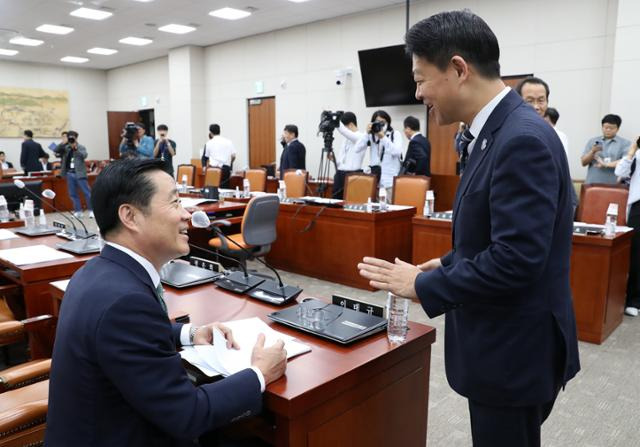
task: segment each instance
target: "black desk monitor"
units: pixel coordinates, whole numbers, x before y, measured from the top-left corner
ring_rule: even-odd
[[[39,181],[25,181],[25,188],[32,192],[35,195],[33,196],[23,189],[18,188],[15,184],[7,182],[8,183],[0,183],[0,195],[4,196],[7,202],[8,208],[10,212],[14,212],[19,209],[20,203],[23,203],[25,199],[32,199],[34,202],[34,207],[35,215],[38,216],[41,203],[42,181],[38,180]]]

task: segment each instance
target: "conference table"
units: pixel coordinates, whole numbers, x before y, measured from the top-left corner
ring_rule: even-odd
[[[395,257],[408,261],[411,257],[412,218],[415,214],[415,207],[404,207],[382,212],[368,212],[309,205],[281,203],[277,223],[277,240],[272,244],[270,252],[266,256],[267,261],[273,266],[287,271],[363,289],[375,290],[369,286],[368,281],[359,275],[357,265],[365,255],[393,261]]]
[[[600,344],[622,323],[626,296],[626,288],[629,263],[631,240],[633,231],[618,233],[613,237],[594,235],[573,234],[570,273],[570,282],[579,340]],[[413,220],[413,263],[418,264],[433,258],[440,257],[450,251],[452,246],[451,235],[451,221],[415,216]]]

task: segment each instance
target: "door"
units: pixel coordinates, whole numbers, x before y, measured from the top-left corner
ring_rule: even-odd
[[[276,140],[275,117],[275,97],[267,97],[265,98],[256,98],[248,99],[249,150],[249,164],[250,168],[258,168],[262,166],[275,163],[276,159]]]
[[[131,122],[135,123],[141,121],[139,112],[135,111],[127,112],[107,111],[108,130],[109,148],[109,159],[117,159],[120,157],[119,152],[119,144],[120,146],[122,132],[126,123]]]

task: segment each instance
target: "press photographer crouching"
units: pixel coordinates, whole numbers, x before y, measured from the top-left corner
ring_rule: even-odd
[[[344,138],[340,152],[336,156],[333,152],[328,155],[330,159],[336,158],[337,170],[334,176],[333,189],[333,198],[338,199],[343,199],[345,176],[350,173],[362,172],[362,163],[365,152],[366,146],[364,146],[358,151],[356,147],[359,140],[366,135],[362,132],[358,131],[356,115],[352,112],[348,111],[342,114],[337,130]]]
[[[391,192],[393,185],[393,179],[398,173],[401,167],[402,145],[402,140],[400,132],[391,128],[391,117],[385,110],[378,110],[372,114],[371,122],[367,126],[367,134],[362,137],[356,145],[356,151],[364,151],[368,145],[371,151],[370,154],[370,163],[371,173],[375,174],[378,180],[379,187],[384,187],[387,191],[387,197],[391,197]]]
[[[144,158],[152,158],[154,150],[154,140],[149,136],[145,135],[146,131],[145,125],[141,123],[135,123],[129,122],[126,123],[121,135],[122,138],[119,150],[121,158],[133,158],[137,157]]]
[[[78,143],[78,133],[72,130],[67,132],[66,141],[60,144],[55,148],[54,152],[56,156],[61,158],[61,176],[66,178],[69,196],[74,205],[74,215],[79,218],[82,217],[82,205],[77,191],[78,187],[82,190],[90,219],[94,217],[91,205],[91,194],[87,178],[87,171],[85,163],[87,156],[87,151],[85,147]]]

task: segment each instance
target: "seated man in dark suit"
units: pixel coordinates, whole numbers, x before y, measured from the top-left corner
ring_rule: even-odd
[[[305,146],[298,140],[298,127],[295,125],[289,124],[284,127],[281,143],[283,146],[283,151],[280,160],[280,179],[283,179],[284,171],[288,169],[298,169],[305,170],[306,150]]]
[[[190,214],[182,208],[173,178],[163,171],[163,162],[155,159],[125,159],[107,165],[98,178],[92,191],[92,202],[96,220],[102,235],[107,242],[100,255],[87,262],[72,278],[64,297],[57,328],[50,381],[46,444],[53,446],[145,446],[192,445],[193,440],[205,432],[260,411],[264,386],[282,376],[286,367],[286,355],[281,341],[268,348],[264,348],[264,336],[260,336],[252,354],[252,366],[221,381],[196,387],[189,380],[175,347],[182,345],[211,343],[213,326],[225,333],[229,347],[233,344],[233,336],[227,328],[217,323],[200,327],[171,323],[167,314],[158,272],[165,263],[189,252],[187,232]]]
[[[6,155],[4,151],[0,151],[0,167],[3,169],[11,169],[13,168],[13,164],[10,162],[6,161]]]
[[[445,365],[448,382],[455,391],[468,399],[473,447],[491,447],[540,446],[541,425],[550,414],[559,390],[580,370],[575,320],[569,279],[572,231],[571,183],[566,155],[556,132],[529,106],[501,80],[497,37],[481,18],[466,10],[440,13],[418,22],[406,34],[407,51],[412,55],[416,95],[427,107],[430,119],[438,125],[469,123],[461,148],[462,174],[453,207],[453,248],[449,253],[415,266],[397,259],[393,262],[367,257],[359,267],[371,286],[410,298],[417,298],[430,318],[445,314]]]
[[[419,120],[413,116],[407,116],[404,121],[404,133],[409,142],[407,152],[404,158],[403,165],[401,172],[403,173],[430,176],[430,144],[426,137],[419,132],[420,128]]]

